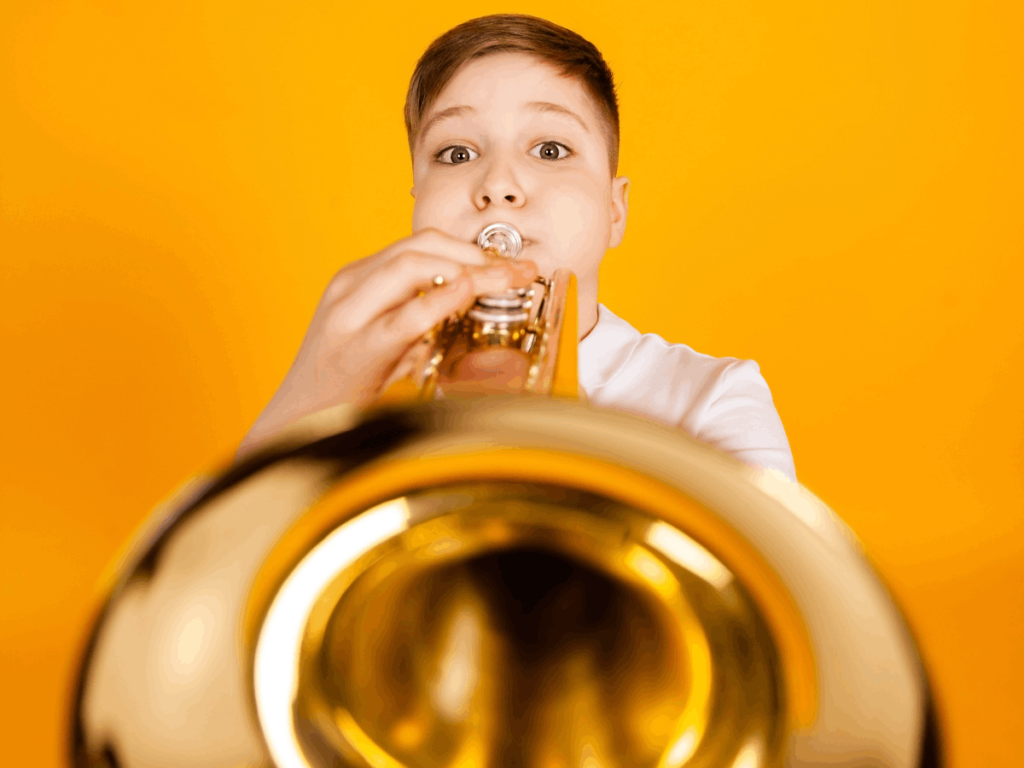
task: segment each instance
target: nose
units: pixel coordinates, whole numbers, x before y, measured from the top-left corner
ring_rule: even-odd
[[[525,192],[508,163],[496,159],[489,163],[474,195],[474,202],[478,210],[482,211],[491,206],[519,208],[525,204],[526,200]]]

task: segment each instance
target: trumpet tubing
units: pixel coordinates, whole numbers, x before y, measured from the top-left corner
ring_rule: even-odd
[[[549,277],[538,277],[533,286],[479,296],[467,312],[447,319],[426,334],[419,343],[412,374],[394,389],[399,395],[386,398],[430,400],[439,396],[474,397],[495,394],[579,397],[576,367],[577,327],[576,278],[567,270],[558,270]],[[511,224],[495,223],[485,228],[478,237],[478,246],[493,259],[517,259],[521,253],[523,239]]]

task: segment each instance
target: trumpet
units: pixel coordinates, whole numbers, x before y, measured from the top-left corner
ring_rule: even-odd
[[[829,764],[921,768],[939,765],[939,742],[928,681],[909,630],[851,534],[822,502],[801,486],[754,471],[673,429],[576,401],[576,294],[571,274],[555,272],[534,296],[529,290],[480,297],[470,310],[426,334],[404,396],[365,414],[338,407],[316,415],[234,467],[191,483],[150,517],[116,569],[87,643],[73,705],[71,761],[75,768],[165,766],[313,768],[491,768],[759,768]],[[496,350],[506,357],[496,390],[553,397],[459,398],[468,379],[480,384],[473,356]],[[515,252],[515,229],[496,224],[479,243],[502,257]]]
[[[391,387],[383,399],[387,401],[406,399],[425,400],[449,396],[478,396],[486,394],[538,395],[575,398],[579,396],[577,369],[577,315],[576,278],[568,269],[558,269],[550,277],[538,276],[532,288],[520,288],[479,296],[468,311],[445,320],[422,337],[413,354],[413,372]],[[493,259],[517,260],[522,253],[522,236],[512,224],[497,222],[484,227],[477,239],[477,246]]]

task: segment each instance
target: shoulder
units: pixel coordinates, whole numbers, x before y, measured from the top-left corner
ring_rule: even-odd
[[[715,399],[730,382],[742,382],[752,376],[761,377],[757,363],[731,358],[718,358],[698,352],[685,344],[673,343],[654,333],[641,333],[601,304],[598,325],[580,345],[580,382],[591,398],[631,396],[657,399],[690,406]]]
[[[642,334],[601,306],[597,330],[605,327],[588,350],[582,343],[580,358],[580,382],[594,406],[627,411],[681,429],[747,463],[779,470],[791,478],[795,477],[789,445],[769,388],[756,361],[730,357],[715,357],[695,351],[685,344],[669,342],[659,335],[651,333]]]

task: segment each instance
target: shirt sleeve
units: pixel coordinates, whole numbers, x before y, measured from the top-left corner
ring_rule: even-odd
[[[792,454],[784,428],[773,402],[770,390],[756,362],[749,360],[735,360],[722,371],[716,384],[707,394],[699,414],[696,437],[733,456],[746,464],[777,471],[792,481],[797,481]]]

